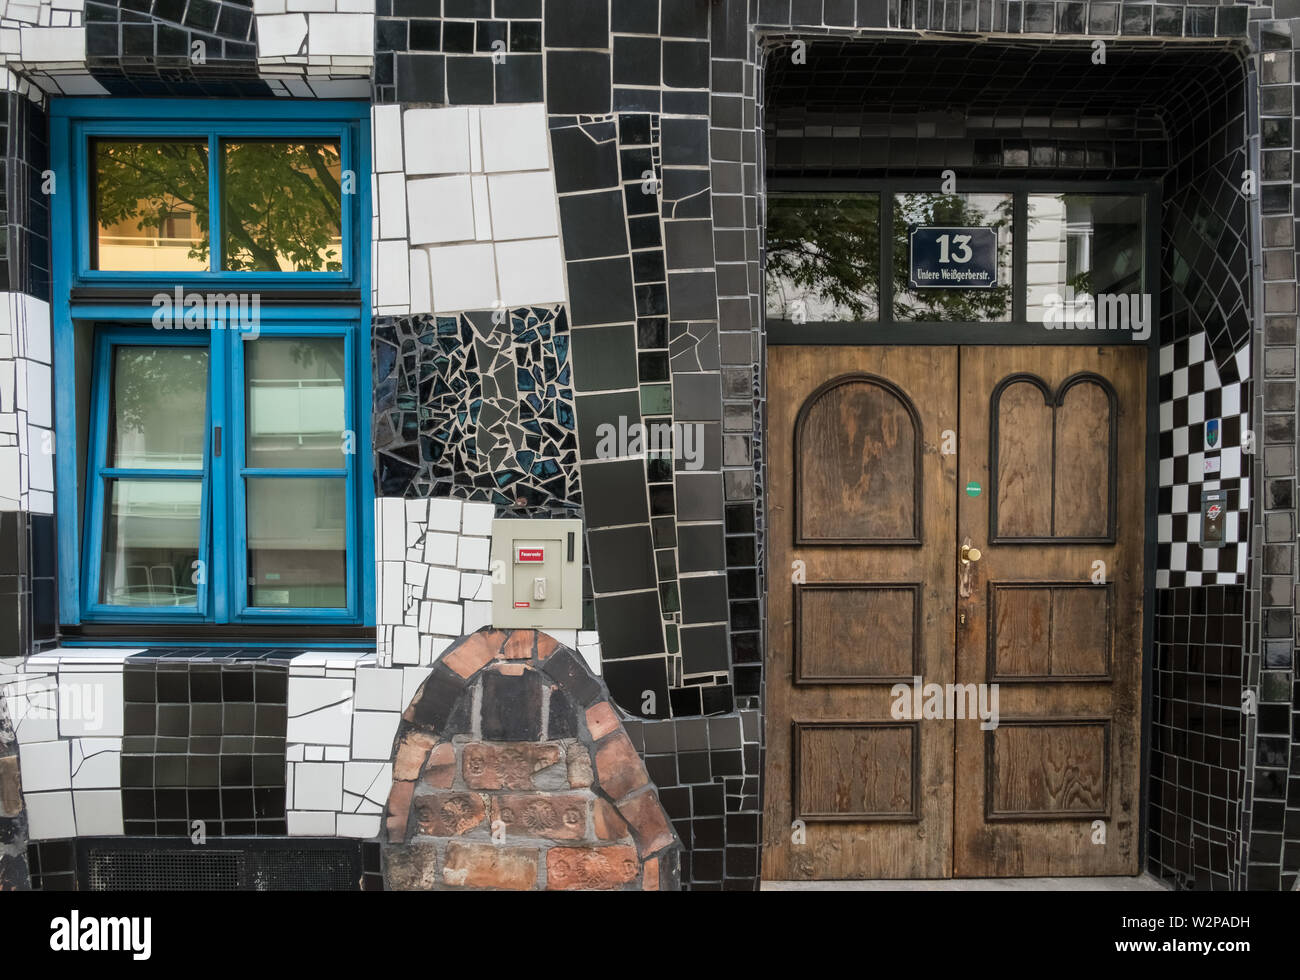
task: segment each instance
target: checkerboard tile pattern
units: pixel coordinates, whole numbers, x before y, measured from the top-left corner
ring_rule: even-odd
[[[1243,345],[1219,371],[1205,333],[1197,333],[1160,348],[1159,413],[1160,447],[1157,531],[1157,588],[1244,583],[1248,550],[1246,542],[1250,493],[1247,465],[1255,446],[1249,425],[1244,377],[1249,379],[1250,345]],[[1199,546],[1201,491],[1227,489],[1229,496],[1224,548],[1203,549]],[[1219,449],[1206,446],[1206,421],[1220,419]],[[1217,460],[1220,468],[1218,473],[1206,473],[1206,462]]]

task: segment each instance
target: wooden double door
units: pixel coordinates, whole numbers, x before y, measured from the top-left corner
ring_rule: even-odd
[[[1146,350],[1138,347],[781,347],[769,348],[769,649],[763,876],[770,880],[1112,875],[1137,873],[1145,494]]]

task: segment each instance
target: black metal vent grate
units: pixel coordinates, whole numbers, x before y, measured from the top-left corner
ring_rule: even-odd
[[[205,847],[188,848],[120,847],[90,847],[86,854],[84,888],[90,891],[342,891],[359,889],[360,872],[355,848],[308,848],[292,847],[234,850]]]

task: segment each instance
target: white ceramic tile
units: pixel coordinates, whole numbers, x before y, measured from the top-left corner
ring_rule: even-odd
[[[462,501],[452,498],[434,498],[429,501],[428,526],[430,530],[456,532],[461,529]]]
[[[464,625],[463,630],[465,634],[472,633],[483,627],[492,625],[492,605],[490,601],[471,601],[464,602]]]
[[[84,27],[23,27],[21,31],[21,60],[28,63],[84,62],[86,53],[86,35]]]
[[[420,248],[414,248],[409,251],[408,257],[410,274],[409,279],[409,311],[412,315],[433,312],[433,304],[428,255],[427,250]]]
[[[457,535],[451,533],[430,531],[425,538],[423,558],[426,563],[433,565],[454,566],[456,561]]]
[[[450,602],[454,602],[460,598],[461,573],[453,568],[429,567],[425,593],[426,598]]]
[[[60,672],[59,695],[59,726],[61,736],[73,736],[120,737],[123,733],[123,698],[122,675],[119,669],[111,672],[64,670]]]
[[[445,313],[492,308],[498,300],[497,279],[493,245],[485,243],[474,243],[429,249],[435,313]]]
[[[395,663],[413,665],[420,663],[419,650],[419,630],[414,626],[405,626],[398,626],[393,629],[392,648],[392,655]]]
[[[336,835],[336,812],[302,812],[290,810],[286,814],[288,836],[321,837],[330,837]]]
[[[494,175],[488,179],[492,219],[492,234],[497,241],[526,238],[538,238],[558,235],[556,192],[553,178],[548,171]]]
[[[401,711],[383,712],[358,711],[353,714],[353,731],[351,747],[353,759],[390,760],[392,755],[393,741],[401,716]],[[410,699],[404,695],[404,700],[408,704]]]
[[[499,106],[482,109],[480,117],[484,170],[490,173],[496,172],[547,169],[550,165],[549,142],[545,107],[540,102],[513,106]]]
[[[486,574],[466,572],[460,574],[460,584],[459,597],[463,599],[475,599],[487,601],[491,601],[492,580],[490,575]]]
[[[23,362],[26,368],[27,396],[26,406],[29,424],[47,429],[53,426],[52,409],[51,369],[47,365],[29,360]]]
[[[337,825],[336,836],[350,838],[366,840],[378,836],[381,826],[381,815],[375,814],[352,814],[342,813],[337,815]]]
[[[77,833],[71,791],[55,792],[24,792],[28,821],[28,836],[30,840],[49,840],[75,837]]]
[[[71,785],[70,746],[68,741],[26,743],[19,741],[19,763],[23,788],[26,793],[68,789]]]
[[[407,242],[403,241],[380,241],[376,247],[376,281],[377,305],[387,307],[407,307],[410,302],[410,271]]]
[[[508,306],[530,305],[563,302],[565,298],[565,284],[562,256],[558,237],[525,241],[500,242],[495,246],[501,285],[501,300]]]
[[[374,158],[376,170],[380,172],[403,172],[402,114],[401,106],[394,104],[372,106],[372,134]]]
[[[492,225],[492,210],[487,177],[482,175],[471,176],[471,184],[475,223],[475,239],[479,241],[489,241],[493,238]]]
[[[478,571],[487,571],[490,567],[490,554],[489,539],[485,538],[469,537],[462,536],[458,542],[457,563],[459,568],[463,570]]]
[[[418,689],[430,675],[431,668],[424,666],[404,668],[402,672],[403,676],[403,692],[402,697],[403,709],[411,703]]]
[[[73,791],[73,799],[77,831],[79,836],[120,836],[124,833],[121,791],[115,790],[97,789]]]
[[[71,784],[74,789],[105,788],[116,788],[120,786],[121,738],[83,738],[72,741],[72,769]]]
[[[361,14],[344,13],[322,14],[313,13],[308,15],[309,27],[309,54],[314,55],[338,55],[362,58],[374,56],[374,18]]]
[[[470,171],[469,114],[465,108],[440,108],[436,109],[409,109],[405,111],[403,121],[406,172],[410,175],[435,174],[465,174]]]
[[[491,536],[496,509],[493,504],[482,502],[465,502],[463,513],[463,532],[468,535]]]
[[[470,178],[466,176],[416,178],[407,182],[410,240],[414,245],[473,241],[475,237],[473,205]],[[435,268],[434,296],[440,303],[439,286]]]
[[[429,600],[421,604],[422,612],[427,618],[427,622],[421,632],[438,635],[455,637],[461,635],[463,622],[461,605],[456,602],[441,602]]]
[[[377,196],[380,214],[380,236],[385,239],[406,239],[406,179],[402,173],[380,173],[377,180]]]
[[[338,810],[342,801],[342,764],[327,762],[306,762],[295,764],[293,806],[298,809],[325,810]]]
[[[356,670],[356,686],[354,706],[357,710],[378,710],[399,711],[404,710],[405,704],[402,700],[402,675],[400,671],[375,667],[363,667]]]
[[[259,16],[257,20],[257,49],[260,58],[292,56],[304,51],[308,24],[306,16],[300,13],[287,14]]]

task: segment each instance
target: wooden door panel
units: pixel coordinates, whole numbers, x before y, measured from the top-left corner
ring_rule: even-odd
[[[768,354],[769,507],[767,724],[763,876],[769,879],[947,877],[952,871],[953,724],[946,721],[898,719],[891,712],[891,686],[918,674],[942,684],[953,680],[955,574],[953,555],[956,460],[939,452],[944,431],[957,429],[956,348],[773,347]],[[792,843],[792,822],[804,821],[806,844]],[[802,562],[802,583],[793,581],[795,561]]]
[[[955,872],[959,877],[1134,874],[1138,869],[1139,748],[1145,476],[1145,349],[1124,347],[964,348],[961,357],[960,483],[977,482],[986,493],[958,498],[957,540],[968,537],[984,554],[973,566],[971,596],[958,599],[956,676],[958,684],[998,683],[1000,724],[992,732],[960,720],[956,727]],[[1102,821],[1105,843],[1099,843],[1093,821]]]

